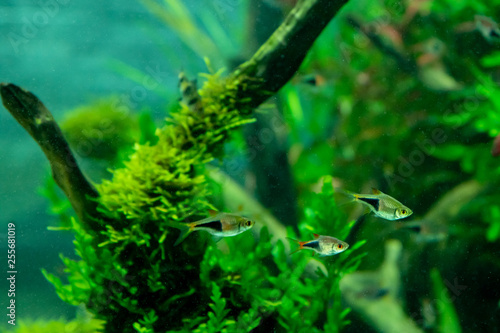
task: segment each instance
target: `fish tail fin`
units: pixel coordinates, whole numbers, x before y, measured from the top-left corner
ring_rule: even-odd
[[[295,243],[300,246],[295,250],[293,251],[288,255],[291,255],[303,249],[303,244],[307,242],[302,242],[292,238],[289,237],[285,237],[289,240]]]
[[[338,200],[337,206],[340,206],[351,203],[358,200],[359,199],[359,195],[357,194],[344,189],[336,188],[335,190],[335,194],[338,194],[342,196],[340,200]]]
[[[168,225],[177,229],[181,230],[181,232],[179,236],[174,244],[175,247],[179,244],[194,231],[194,227],[193,223],[185,223],[187,224],[182,223],[178,223],[174,222],[175,223],[171,223]]]

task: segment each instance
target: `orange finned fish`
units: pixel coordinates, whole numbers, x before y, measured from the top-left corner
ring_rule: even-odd
[[[338,254],[348,249],[349,244],[338,239],[333,237],[315,234],[313,234],[315,239],[314,240],[306,241],[302,242],[291,238],[287,238],[295,242],[299,245],[299,248],[291,253],[292,254],[301,250],[306,249],[313,250],[321,256],[330,256]]]
[[[169,225],[182,231],[174,245],[176,246],[181,243],[191,232],[201,230],[206,231],[214,236],[217,240],[223,237],[229,237],[237,235],[252,228],[254,224],[254,222],[244,217],[238,215],[227,213],[215,213],[217,214],[198,221],[187,223],[170,223]]]

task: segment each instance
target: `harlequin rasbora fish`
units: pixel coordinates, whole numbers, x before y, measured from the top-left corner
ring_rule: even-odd
[[[219,213],[211,211],[212,216],[206,218],[198,221],[187,223],[179,223],[175,222],[169,224],[170,226],[181,230],[181,233],[174,245],[175,246],[182,242],[188,235],[194,231],[203,230],[213,235],[217,242],[221,237],[229,237],[237,235],[247,230],[251,229],[254,225],[254,221],[248,219],[239,215],[227,213]]]
[[[340,191],[350,197],[353,201],[357,201],[369,207],[371,211],[373,211],[375,215],[383,218],[389,220],[397,220],[405,218],[409,216],[413,213],[411,209],[407,207],[400,202],[394,198],[378,190],[373,188],[373,194],[358,194],[343,190]]]
[[[338,254],[348,249],[349,244],[338,239],[333,237],[315,234],[314,234],[314,240],[307,241],[303,241],[303,242],[287,237],[290,240],[298,244],[299,248],[289,254],[291,254],[306,249],[315,251],[317,253],[321,256],[330,256]]]

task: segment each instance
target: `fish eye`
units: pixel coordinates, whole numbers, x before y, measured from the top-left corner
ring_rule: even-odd
[[[343,245],[342,244],[338,244],[338,249],[342,249],[343,247]]]
[[[253,224],[253,222],[249,220],[248,221],[247,220],[245,224],[248,228],[249,227]]]
[[[403,209],[402,211],[401,209],[401,213],[404,215],[408,214],[407,213],[407,210]]]

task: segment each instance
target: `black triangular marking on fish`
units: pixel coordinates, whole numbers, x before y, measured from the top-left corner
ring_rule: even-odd
[[[500,37],[499,31],[496,28],[494,31],[493,29],[490,33],[490,37],[494,37],[496,38]]]
[[[305,247],[315,249],[319,249],[319,241],[311,241],[309,242],[308,242],[304,244],[303,243],[303,247]]]
[[[406,227],[406,228],[415,232],[420,232],[422,231],[422,227],[420,225],[416,225],[414,226],[410,226]]]
[[[374,208],[376,210],[374,211],[379,211],[379,203],[380,203],[379,199],[370,198],[366,198],[358,197],[358,200],[360,200],[368,204]]]
[[[213,221],[205,223],[200,224],[195,226],[194,229],[201,227],[208,228],[210,228],[219,232],[222,232],[222,224],[220,220],[216,220],[218,221]]]

